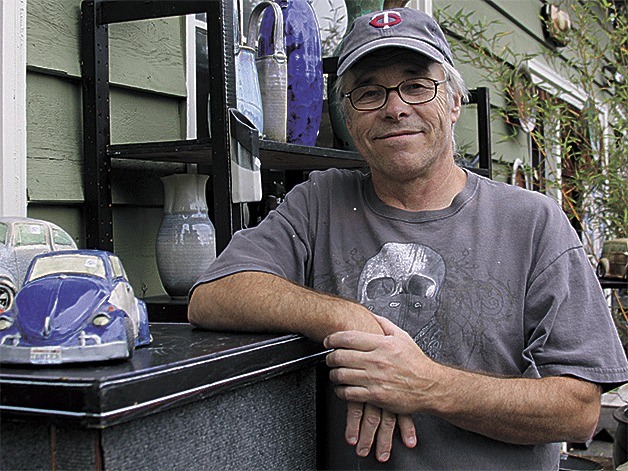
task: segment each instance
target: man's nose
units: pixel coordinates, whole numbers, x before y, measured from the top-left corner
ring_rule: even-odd
[[[387,114],[393,115],[397,117],[402,114],[407,114],[408,107],[413,106],[408,104],[402,100],[398,90],[387,90],[387,94],[386,101],[383,107]]]

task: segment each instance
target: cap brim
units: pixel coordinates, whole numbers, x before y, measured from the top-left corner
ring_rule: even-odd
[[[360,47],[351,52],[339,65],[336,74],[341,75],[345,72],[359,60],[369,53],[382,48],[391,47],[403,48],[411,50],[427,57],[439,63],[443,63],[447,60],[436,48],[423,41],[412,38],[390,37],[386,37],[378,39]]]

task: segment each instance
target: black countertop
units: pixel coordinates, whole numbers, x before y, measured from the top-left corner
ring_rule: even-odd
[[[321,346],[298,335],[223,333],[202,330],[183,323],[154,323],[150,325],[153,341],[150,346],[137,349],[130,360],[84,365],[63,365],[47,367],[0,365],[0,413],[3,418],[32,418],[78,424],[85,427],[102,428],[167,408],[291,371],[322,360],[324,352]]]

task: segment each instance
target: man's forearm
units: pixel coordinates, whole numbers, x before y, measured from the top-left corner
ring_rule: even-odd
[[[538,379],[497,377],[458,369],[438,363],[427,357],[407,333],[386,319],[377,317],[385,333],[385,338],[359,332],[338,332],[325,339],[325,346],[336,350],[327,355],[327,364],[331,367],[330,378],[337,384],[336,393],[341,399],[371,404],[395,413],[407,414],[425,412],[442,418],[457,426],[501,441],[518,444],[534,444],[558,441],[586,441],[594,431],[599,416],[600,390],[596,384],[570,377],[550,377]]]
[[[311,290],[274,275],[260,272],[241,272],[197,287],[192,294],[188,309],[188,318],[193,325],[218,330],[231,330],[293,332],[300,333],[316,341],[322,341],[325,336],[340,330],[356,330],[373,333],[382,333],[378,323],[367,309],[355,302]]]
[[[519,444],[534,444],[558,441],[573,441],[584,442],[593,434],[599,415],[599,386],[570,377],[551,377],[539,379],[525,379],[497,378],[457,370],[447,369],[456,392],[448,394],[440,404],[434,405],[433,413],[462,428],[482,434],[498,440]]]

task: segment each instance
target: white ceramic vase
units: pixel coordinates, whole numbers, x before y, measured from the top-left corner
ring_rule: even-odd
[[[165,194],[163,219],[157,235],[156,246],[156,256],[158,271],[164,288],[169,295],[174,298],[186,297],[190,288],[199,277],[216,258],[215,229],[209,217],[205,194],[205,187],[209,176],[192,174],[175,174],[161,178]]]

